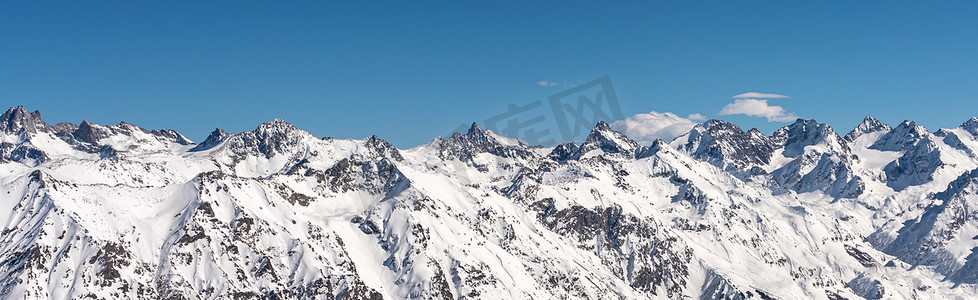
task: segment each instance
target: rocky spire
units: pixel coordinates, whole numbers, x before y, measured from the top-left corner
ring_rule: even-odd
[[[78,126],[78,128],[72,133],[76,140],[87,143],[92,144],[98,144],[98,141],[110,135],[111,131],[103,126],[90,122],[84,119]]]
[[[220,144],[230,135],[222,129],[218,128],[211,132],[207,138],[202,142],[189,151],[202,151],[210,149]]]
[[[878,120],[870,115],[866,115],[863,121],[858,125],[843,138],[847,141],[851,142],[855,140],[859,137],[866,134],[875,132],[884,131],[890,131],[892,128],[888,125],[882,123]]]
[[[623,134],[610,128],[609,124],[603,121],[599,121],[588,136],[585,141],[578,150],[580,154],[584,154],[593,150],[599,149],[606,153],[620,153],[633,158],[636,149],[640,148],[640,145]]]
[[[36,133],[39,128],[47,128],[47,125],[41,120],[40,111],[28,112],[26,108],[22,106],[17,106],[9,108],[0,118],[0,132],[10,133],[14,133],[14,134],[23,132],[30,133]]]

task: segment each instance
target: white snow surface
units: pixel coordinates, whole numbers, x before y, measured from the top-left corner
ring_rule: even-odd
[[[228,136],[212,148],[200,150],[122,123],[131,134],[117,133],[102,138],[90,147],[43,130],[33,133],[0,133],[5,144],[30,146],[44,152],[44,159],[4,159],[0,165],[0,298],[67,298],[131,299],[317,298],[658,299],[774,297],[780,299],[967,299],[978,293],[978,218],[975,213],[974,186],[965,174],[978,167],[978,138],[962,128],[948,129],[960,142],[950,145],[947,137],[936,138],[938,155],[915,161],[936,166],[926,181],[897,190],[888,185],[888,167],[911,152],[869,149],[890,130],[862,133],[850,142],[831,136],[794,149],[777,148],[760,173],[735,172],[676,149],[682,140],[639,148],[625,136],[604,133],[602,143],[575,159],[557,162],[547,156],[554,148],[529,148],[525,143],[486,131],[488,149],[528,148],[526,152],[472,150],[466,155],[446,155],[453,141],[441,139],[410,149],[397,149],[379,139],[348,140],[319,138],[277,119],[251,131]],[[856,197],[841,197],[815,188],[802,191],[782,186],[773,173],[789,167],[810,179],[825,168],[849,168],[864,186]],[[94,153],[95,146],[111,146],[116,155]],[[846,165],[842,145],[858,158]],[[886,148],[917,143],[890,140]]]

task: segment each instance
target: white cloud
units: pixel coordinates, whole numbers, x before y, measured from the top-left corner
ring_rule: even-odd
[[[782,107],[769,105],[767,100],[759,99],[737,99],[732,103],[728,104],[721,109],[718,115],[736,115],[740,114],[755,117],[765,117],[770,122],[788,122],[793,121],[798,118],[794,113],[788,112]]]
[[[746,98],[755,99],[775,99],[790,98],[789,96],[777,94],[768,93],[750,92],[745,93],[741,94],[731,97],[731,98],[736,99]]]
[[[666,141],[670,141],[692,129],[697,123],[687,118],[683,118],[669,112],[663,113],[653,111],[646,114],[637,114],[626,119],[617,121],[610,125],[612,128],[623,133],[637,142],[643,145],[650,145],[657,139],[662,139]],[[698,117],[703,118],[703,116],[698,114],[693,114],[689,117]]]
[[[550,87],[560,85],[556,82],[543,80],[544,81],[539,81],[538,80],[537,85],[546,87]]]
[[[707,119],[706,117],[698,113],[695,113],[688,115],[686,118],[690,120],[699,121],[703,121]]]

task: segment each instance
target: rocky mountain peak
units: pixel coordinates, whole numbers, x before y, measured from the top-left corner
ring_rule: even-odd
[[[596,125],[593,129],[605,130],[609,130],[611,129],[609,124],[606,122],[602,120],[599,120],[596,124]]]
[[[779,146],[784,148],[784,155],[788,157],[795,157],[802,154],[807,146],[821,145],[825,147],[824,151],[837,153],[846,158],[851,157],[851,151],[840,136],[827,124],[818,122],[812,119],[799,119],[794,123],[784,127],[775,132],[772,136],[772,140]]]
[[[201,151],[210,149],[220,144],[230,136],[227,132],[219,128],[217,128],[209,134],[207,138],[195,147],[190,150],[192,151]]]
[[[0,116],[0,132],[13,133],[27,132],[28,133],[36,133],[39,128],[45,128],[48,126],[41,120],[40,111],[28,112],[26,108],[22,106],[18,106],[16,107],[12,107]]]
[[[365,140],[365,145],[379,156],[393,159],[399,161],[404,160],[400,153],[398,149],[387,141],[382,139],[375,135],[372,135]]]
[[[551,159],[560,162],[572,159],[579,153],[580,146],[575,143],[571,142],[566,142],[568,143],[563,143],[556,146],[554,148],[548,156]]]
[[[721,120],[711,119],[697,125],[684,136],[679,137],[673,142],[675,148],[698,159],[706,161],[719,167],[724,167],[731,165],[736,168],[747,169],[753,166],[769,164],[773,150],[771,140],[755,128],[745,133],[739,126]]]
[[[636,159],[640,159],[648,157],[655,155],[664,149],[672,149],[670,145],[661,139],[656,139],[652,144],[648,146],[644,146],[636,150]]]
[[[972,118],[962,124],[960,127],[961,128],[967,131],[973,135],[978,136],[978,117],[972,117]]]
[[[158,130],[154,130],[150,131],[151,134],[158,137],[163,139],[169,141],[182,145],[191,145],[195,143],[183,135],[176,131],[171,129],[160,129]]]
[[[76,140],[87,143],[92,144],[98,144],[98,141],[111,135],[111,131],[107,128],[103,126],[90,122],[84,119],[78,126],[76,130],[72,134]]]
[[[640,147],[638,143],[621,133],[610,128],[609,124],[603,121],[599,121],[585,140],[578,151],[582,154],[598,149],[606,153],[621,153],[630,157],[634,156],[634,151]]]
[[[490,130],[483,130],[475,121],[465,135],[455,132],[449,139],[439,143],[440,155],[443,159],[458,158],[464,160],[470,159],[473,154],[480,153],[489,153],[503,157],[527,157],[532,156],[526,144],[516,139],[499,136]]]
[[[886,151],[900,151],[912,145],[923,138],[928,136],[931,134],[925,128],[912,121],[905,120],[899,125],[883,136],[873,145],[869,148]]]
[[[298,128],[292,124],[281,119],[276,119],[259,125],[255,130],[238,135],[242,137],[246,145],[254,144],[258,151],[268,157],[274,156],[277,153],[284,153],[296,148],[301,144],[304,137],[312,135]]]
[[[870,115],[866,115],[863,121],[858,125],[844,137],[846,141],[852,142],[857,138],[863,135],[874,132],[885,131],[890,131],[892,128],[888,125],[882,123],[878,120]]]
[[[467,132],[467,135],[479,135],[484,134],[484,130],[479,126],[477,122],[473,122]]]
[[[277,118],[267,122],[261,124],[252,131],[255,134],[259,136],[268,137],[278,135],[291,135],[300,131],[302,131],[292,124],[282,119]]]
[[[776,131],[773,136],[779,139],[784,139],[784,141],[780,141],[786,143],[790,140],[800,140],[809,141],[813,144],[817,143],[817,141],[828,137],[835,132],[830,126],[824,123],[819,123],[815,120],[811,119],[797,119],[795,122]]]
[[[477,144],[496,143],[497,135],[491,131],[482,129],[476,122],[473,122],[467,132],[463,135],[457,133],[452,135],[452,139],[459,140],[464,139],[465,141]]]

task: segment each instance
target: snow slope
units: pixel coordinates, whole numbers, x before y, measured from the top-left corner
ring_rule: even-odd
[[[0,116],[0,296],[5,298],[188,299],[265,298],[506,299],[688,299],[843,299],[866,298],[967,299],[978,293],[978,214],[974,213],[978,159],[978,118],[932,134],[911,121],[892,128],[869,117],[843,138],[827,125],[802,119],[768,136],[717,120],[706,121],[679,138],[642,146],[600,122],[583,143],[541,149],[478,127],[410,149],[399,149],[375,136],[359,140],[318,138],[280,119],[261,124],[255,130],[231,134],[218,129],[198,145],[172,130],[148,130],[126,123],[105,126],[88,122],[47,125],[37,113],[16,106]]]

